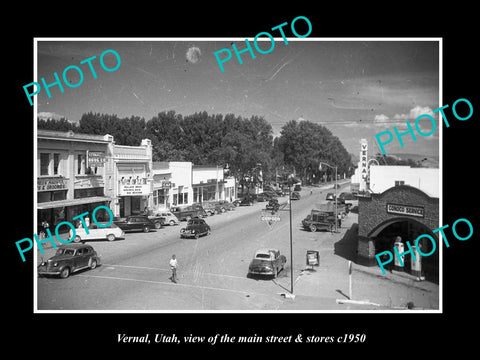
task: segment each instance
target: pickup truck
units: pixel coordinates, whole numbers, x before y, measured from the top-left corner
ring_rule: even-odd
[[[138,231],[149,232],[153,228],[157,228],[154,222],[146,216],[140,215],[133,215],[131,216],[127,216],[126,218],[122,218],[118,220],[114,220],[113,222],[124,231],[133,231],[137,230]]]
[[[313,209],[311,212],[302,222],[303,227],[307,230],[310,230],[311,232],[315,232],[320,229],[332,231],[335,225],[335,213],[330,211],[324,211]]]
[[[181,221],[187,220],[185,221],[187,221],[195,217],[205,217],[208,215],[200,204],[192,204],[194,205],[186,206],[176,206],[171,208],[171,212]]]

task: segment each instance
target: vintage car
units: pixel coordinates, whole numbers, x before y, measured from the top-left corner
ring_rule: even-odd
[[[187,221],[195,217],[206,217],[207,215],[201,204],[194,204],[192,205],[185,205],[175,206],[171,208],[171,212],[181,221],[187,220],[185,221]]]
[[[291,195],[291,199],[294,200],[299,200],[301,197],[299,192],[295,191],[293,191]]]
[[[326,200],[333,201],[335,198],[335,194],[333,193],[327,193],[326,198]]]
[[[248,196],[246,197],[245,197],[240,201],[239,206],[252,206],[255,200],[253,197]]]
[[[68,244],[59,246],[55,255],[46,261],[42,261],[37,270],[39,276],[46,275],[54,275],[59,276],[62,278],[67,278],[72,273],[84,269],[95,269],[100,263],[100,257],[92,246],[84,244]]]
[[[118,238],[125,238],[125,232],[114,223],[112,223],[107,226],[108,222],[99,222],[100,227],[94,223],[90,223],[86,230],[81,222],[75,230],[76,234],[73,240],[76,243],[81,241],[92,240],[96,240],[105,239],[109,241],[113,241]],[[69,231],[70,239],[73,237],[73,231],[72,229]]]
[[[278,199],[271,199],[266,206],[266,210],[274,211],[278,211],[280,207],[280,205],[278,201]]]
[[[220,204],[212,202],[206,202],[202,203],[203,208],[207,215],[210,216],[218,214],[222,212],[225,212],[226,210],[220,206]]]
[[[309,215],[302,221],[302,225],[305,230],[310,230],[311,232],[315,232],[318,230],[323,230],[332,231],[335,226],[335,216],[334,212],[328,211],[324,211],[313,209]]]
[[[268,201],[272,199],[277,198],[277,196],[275,192],[265,191],[264,192],[257,195],[257,201],[261,202],[266,201]]]
[[[346,207],[350,210],[350,209],[355,207],[358,206],[358,197],[353,194],[354,193],[343,192],[339,195],[338,199],[343,200]]]
[[[158,211],[154,214],[157,216],[163,219],[163,225],[165,225],[167,224],[171,226],[177,225],[180,223],[178,219],[172,212],[168,211]]]
[[[250,263],[247,276],[256,275],[272,275],[275,279],[279,272],[284,269],[286,262],[286,257],[280,254],[280,251],[276,249],[261,249],[255,252],[254,257]]]
[[[206,235],[210,234],[211,229],[209,225],[206,223],[204,219],[198,218],[192,218],[187,222],[187,226],[186,227],[181,229],[180,232],[180,237],[183,238],[188,238],[193,237],[197,239],[202,235]]]
[[[234,210],[235,210],[236,206],[233,202],[230,202],[226,200],[219,200],[217,203],[222,207],[220,208],[227,210],[227,211]]]
[[[134,215],[118,220],[114,220],[114,223],[124,231],[138,231],[149,232],[151,228],[156,228],[155,223],[146,216],[142,215]]]

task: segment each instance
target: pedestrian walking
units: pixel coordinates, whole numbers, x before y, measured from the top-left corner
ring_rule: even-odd
[[[178,262],[175,255],[172,255],[172,257],[169,262],[172,273],[170,280],[175,283],[177,282],[177,276],[176,269],[177,271]]]

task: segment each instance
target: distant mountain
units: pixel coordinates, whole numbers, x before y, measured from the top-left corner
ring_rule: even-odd
[[[439,155],[426,155],[410,153],[397,153],[395,154],[389,153],[388,156],[391,156],[401,160],[411,159],[415,161],[421,161],[423,167],[434,167],[438,168],[439,166]]]

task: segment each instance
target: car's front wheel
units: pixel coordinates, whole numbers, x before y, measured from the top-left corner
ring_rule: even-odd
[[[97,261],[93,259],[92,259],[90,264],[90,268],[93,269],[95,269],[97,266]]]
[[[174,220],[170,220],[169,224],[170,226],[174,226],[175,225],[175,221]]]
[[[317,230],[317,229],[316,225],[312,224],[310,226],[310,231],[312,232],[316,232]]]
[[[150,231],[150,227],[148,226],[144,226],[143,231],[143,232],[148,233]]]
[[[81,237],[77,235],[77,237],[76,235],[73,241],[76,243],[80,242],[81,241]]]
[[[65,267],[61,270],[60,275],[60,277],[64,279],[65,279],[66,277],[67,279],[70,274],[70,269],[69,267]]]
[[[160,222],[155,222],[155,229],[160,229],[162,225],[161,224]]]
[[[107,236],[107,240],[110,241],[114,241],[115,239],[115,235],[113,234],[108,234]]]

